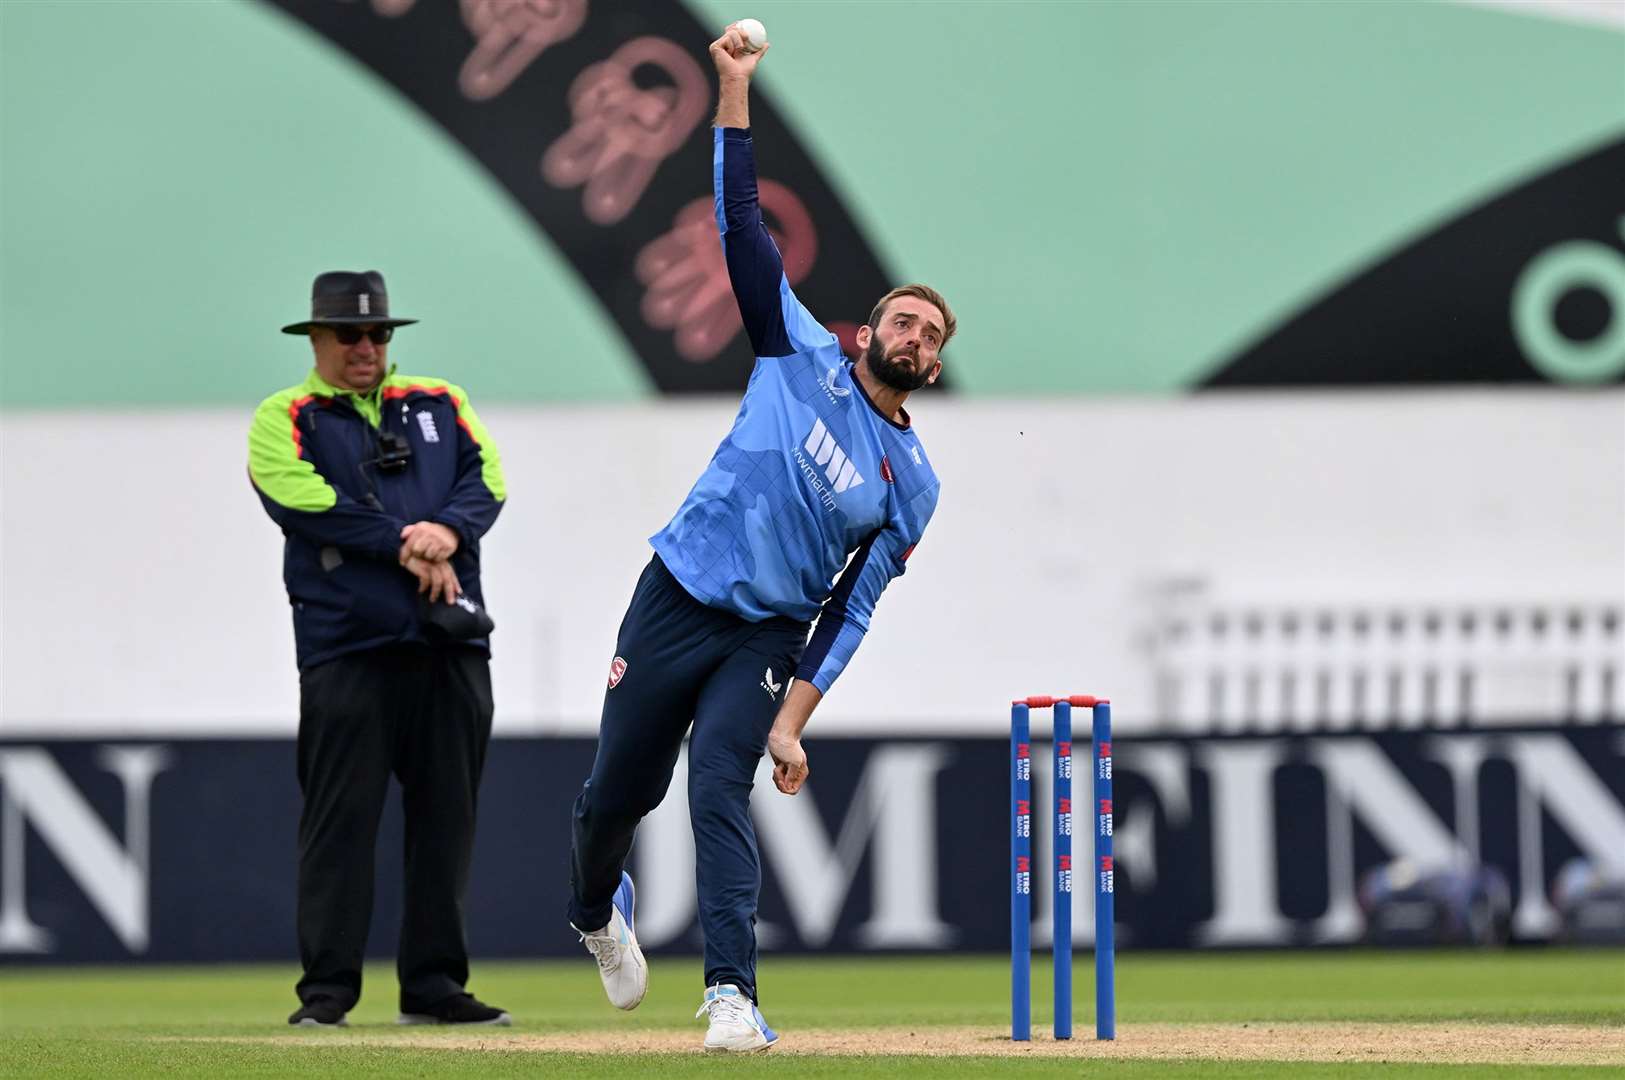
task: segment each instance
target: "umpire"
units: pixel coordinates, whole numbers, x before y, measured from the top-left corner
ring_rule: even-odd
[[[384,279],[375,271],[319,274],[313,285],[311,318],[282,328],[310,338],[315,368],[302,383],[269,396],[258,408],[249,435],[249,476],[266,510],[285,535],[283,570],[292,610],[301,685],[296,768],[304,802],[299,828],[298,933],[303,972],[290,1025],[341,1026],[360,995],[373,895],[375,835],[392,773],[401,782],[405,824],[405,896],[398,951],[401,1023],[510,1024],[509,1014],[470,995],[463,909],[474,834],[477,792],[492,724],[488,632],[479,575],[479,543],[504,504],[505,488],[497,451],[462,389],[443,380],[397,374],[387,357],[394,330],[417,320],[390,317]]]

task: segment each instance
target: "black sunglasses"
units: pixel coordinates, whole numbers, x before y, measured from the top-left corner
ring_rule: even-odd
[[[378,326],[366,331],[354,326],[334,326],[332,329],[338,342],[347,346],[358,344],[363,336],[367,336],[374,345],[382,345],[391,341],[394,328],[389,326]]]

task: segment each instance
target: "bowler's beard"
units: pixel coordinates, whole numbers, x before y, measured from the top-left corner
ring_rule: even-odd
[[[882,384],[896,391],[907,393],[921,389],[929,383],[930,369],[922,365],[912,369],[895,359],[888,358],[877,334],[872,334],[870,345],[865,349],[863,358],[867,363],[869,369]],[[915,354],[915,364],[920,364],[919,357]]]

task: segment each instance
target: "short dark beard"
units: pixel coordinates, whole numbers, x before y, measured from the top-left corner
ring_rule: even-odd
[[[894,390],[905,393],[916,391],[927,385],[930,380],[930,369],[922,367],[917,370],[912,370],[888,358],[876,332],[872,330],[871,343],[864,351],[863,358],[869,369],[882,384]]]

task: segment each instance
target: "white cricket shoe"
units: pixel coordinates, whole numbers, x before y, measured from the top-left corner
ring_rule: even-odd
[[[611,1003],[621,1010],[635,1009],[646,995],[648,984],[648,967],[635,935],[634,923],[635,889],[630,875],[623,871],[621,884],[612,898],[612,911],[609,923],[597,931],[587,932],[573,926],[581,935],[581,941],[596,959],[604,989]]]
[[[705,1051],[757,1052],[769,1049],[778,1039],[755,1004],[733,984],[719,984],[706,989],[704,1002],[695,1015],[699,1016],[709,1014],[709,1025],[704,1044]]]

